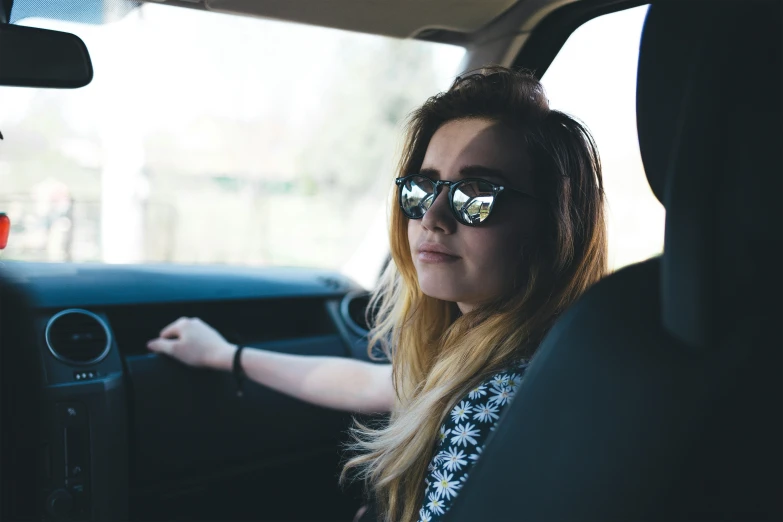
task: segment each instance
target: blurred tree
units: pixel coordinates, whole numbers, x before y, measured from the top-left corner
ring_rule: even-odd
[[[399,143],[405,120],[409,113],[435,93],[432,89],[437,80],[433,64],[434,54],[430,46],[421,42],[367,37],[363,45],[356,45],[356,37],[352,35],[341,42],[339,53],[341,60],[340,69],[334,73],[325,87],[322,106],[325,110],[319,113],[312,122],[300,156],[299,171],[314,179],[321,186],[364,192],[377,183],[387,184],[394,171],[397,151],[390,144]]]
[[[63,145],[78,139],[89,140],[90,136],[81,136],[72,129],[64,117],[62,104],[51,92],[40,90],[31,98],[27,115],[18,121],[4,126],[5,141],[0,143],[2,150],[0,157],[0,197],[30,193],[35,185],[49,178],[54,178],[66,184],[76,199],[98,199],[101,187],[95,187],[99,177],[95,169],[69,154]]]

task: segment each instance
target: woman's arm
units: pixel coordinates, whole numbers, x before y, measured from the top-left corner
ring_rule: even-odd
[[[345,358],[328,356],[304,356],[284,354],[253,348],[244,348],[241,357],[242,367],[248,378],[277,391],[320,406],[360,413],[389,412],[394,404],[394,395],[390,364],[377,364]],[[229,343],[216,331],[198,318],[181,318],[162,330],[159,338],[149,342],[148,347],[151,351],[168,355],[190,366],[205,367],[227,371],[231,370],[236,346]]]
[[[322,356],[305,356],[291,355],[250,348],[245,348],[242,353],[242,366],[247,376],[253,380],[281,392],[311,403],[330,408],[362,413],[385,412],[390,411],[393,405],[394,393],[392,385],[390,364],[379,365],[340,357]],[[232,361],[222,361],[221,366],[230,368]]]

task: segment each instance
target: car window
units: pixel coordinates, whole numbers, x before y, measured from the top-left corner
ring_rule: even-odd
[[[573,115],[584,122],[593,133],[602,159],[606,195],[610,253],[610,266],[615,269],[650,258],[662,251],[665,211],[652,192],[646,178],[639,150],[636,122],[635,96],[638,53],[642,27],[647,10],[647,5],[600,16],[579,27],[570,37],[542,78],[552,107]]]
[[[375,226],[383,221],[405,117],[428,97],[450,86],[465,51],[460,47],[376,36],[146,3],[115,23],[96,25],[28,18],[22,24],[72,32],[86,41],[96,73],[90,86],[76,90],[0,88],[0,127],[6,139],[0,143],[0,210],[9,214],[13,228],[4,259],[133,263],[146,262],[287,265],[341,269],[352,264],[366,266],[369,250],[379,267],[386,252],[385,233],[378,247]]]

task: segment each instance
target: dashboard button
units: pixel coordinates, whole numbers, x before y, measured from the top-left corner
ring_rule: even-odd
[[[87,422],[87,411],[84,404],[75,402],[70,402],[66,403],[56,403],[55,407],[56,409],[56,417],[66,425],[75,425],[82,424]]]

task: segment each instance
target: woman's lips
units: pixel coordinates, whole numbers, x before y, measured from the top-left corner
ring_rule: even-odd
[[[458,261],[460,259],[459,257],[436,252],[428,251],[420,251],[418,255],[418,260],[425,263],[450,263]]]
[[[454,254],[446,247],[436,243],[423,243],[418,250],[418,260],[425,263],[449,263],[454,262],[460,259],[460,257]]]

